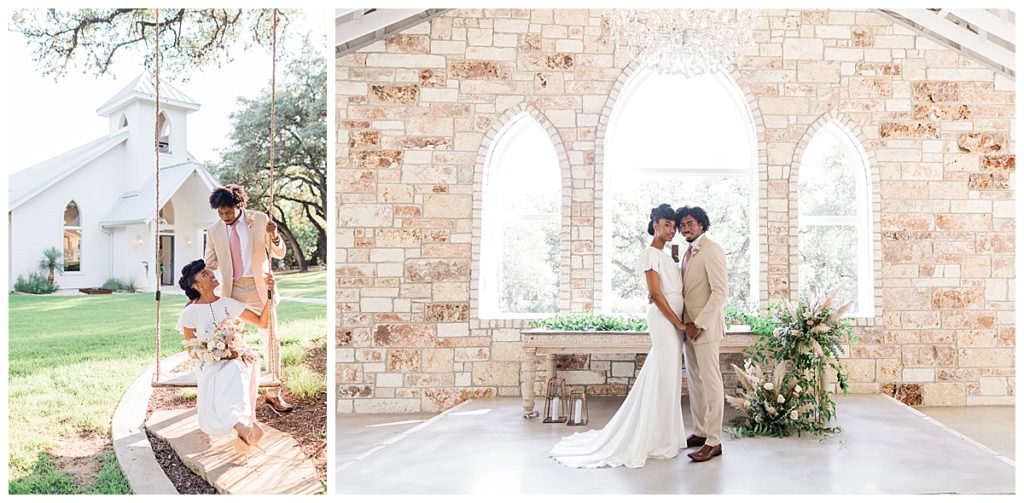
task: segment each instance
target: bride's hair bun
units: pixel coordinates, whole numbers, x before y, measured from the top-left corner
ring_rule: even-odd
[[[675,210],[668,203],[664,203],[652,209],[650,213],[650,219],[647,231],[649,235],[654,235],[654,223],[658,221],[659,219],[676,220]]]

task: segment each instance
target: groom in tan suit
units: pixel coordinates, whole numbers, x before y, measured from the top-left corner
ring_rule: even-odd
[[[724,390],[719,360],[719,346],[725,335],[724,308],[727,295],[727,269],[724,251],[721,246],[707,237],[705,233],[710,227],[709,219],[703,208],[685,206],[677,210],[676,216],[681,234],[689,244],[681,265],[684,305],[682,320],[685,325],[684,351],[689,391],[689,401],[694,424],[694,434],[687,437],[687,446],[702,448],[687,455],[696,462],[707,461],[722,454],[721,440],[724,406]]]
[[[261,312],[268,299],[268,288],[263,274],[271,270],[270,259],[285,257],[285,246],[277,231],[277,225],[264,213],[245,209],[248,197],[243,187],[233,184],[213,190],[209,199],[211,208],[217,210],[219,220],[208,228],[205,256],[206,267],[221,272],[221,295],[238,300],[257,313]],[[265,397],[268,404],[277,412],[288,412],[293,409],[280,394],[280,388],[269,388]],[[259,329],[265,351],[269,350],[268,329]],[[279,294],[274,291],[275,303],[280,302]],[[275,320],[274,332],[278,334]],[[280,348],[278,343],[277,350],[279,355]]]

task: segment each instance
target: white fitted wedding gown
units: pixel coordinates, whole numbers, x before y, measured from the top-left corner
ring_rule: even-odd
[[[548,454],[557,461],[569,467],[582,468],[617,467],[642,468],[648,458],[667,459],[676,457],[685,445],[684,429],[681,405],[681,355],[682,335],[654,303],[650,303],[646,314],[652,346],[631,390],[617,412],[603,429],[576,433],[561,440]],[[654,270],[658,273],[661,289],[674,312],[681,313],[683,308],[682,281],[679,268],[666,252],[649,246],[640,257],[640,271]]]

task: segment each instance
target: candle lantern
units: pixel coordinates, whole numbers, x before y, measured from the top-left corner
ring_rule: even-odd
[[[547,380],[547,386],[545,398],[544,417],[543,423],[561,423],[567,421],[568,394],[564,379],[552,377]]]
[[[575,388],[570,395],[569,400],[569,418],[567,424],[569,426],[582,426],[587,424],[589,420],[585,390],[581,388]]]

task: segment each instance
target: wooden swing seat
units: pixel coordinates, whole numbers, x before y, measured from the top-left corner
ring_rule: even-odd
[[[159,380],[154,380],[150,385],[155,388],[193,388],[197,386],[196,377],[194,372],[189,371],[171,375]],[[281,383],[279,379],[275,379],[270,371],[266,371],[261,374],[259,382],[259,387],[268,388],[277,388],[281,387]]]

